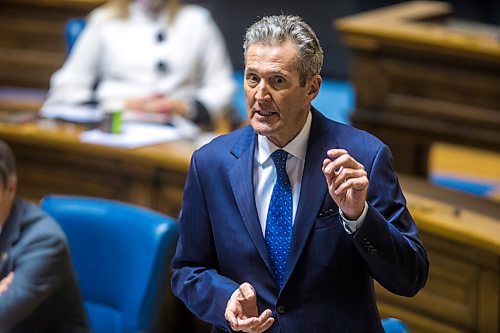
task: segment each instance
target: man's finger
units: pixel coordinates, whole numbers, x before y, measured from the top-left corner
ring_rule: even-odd
[[[344,194],[348,190],[352,188],[353,189],[357,191],[359,191],[363,190],[367,187],[368,183],[368,181],[366,177],[363,177],[359,178],[351,178],[347,180],[341,184],[335,189],[334,194],[338,196]]]
[[[241,284],[239,288],[239,290],[241,294],[244,298],[246,300],[251,300],[255,299],[256,295],[255,290],[252,285],[246,282],[242,284]]]
[[[352,169],[342,168],[342,170],[338,171],[338,173],[337,177],[333,180],[331,185],[333,189],[337,189],[339,187],[349,179],[366,178],[367,174],[365,170],[359,169]]]
[[[243,319],[237,318],[237,324],[236,326],[243,330],[247,329],[251,329],[257,325],[259,323],[258,318],[254,317],[250,317],[252,318]]]
[[[229,323],[232,327],[237,325],[237,320],[235,315],[233,311],[229,309],[229,304],[227,309],[226,307],[225,318]]]
[[[0,294],[6,291],[11,283],[14,277],[14,272],[10,272],[6,277],[1,280],[0,281]]]
[[[231,326],[236,326],[237,324],[236,313],[241,310],[241,306],[239,305],[238,298],[240,294],[240,293],[239,289],[236,289],[231,296],[227,303],[225,314],[225,319],[229,322]]]
[[[323,161],[322,170],[324,173],[325,171],[326,166],[332,161],[330,159],[326,159],[326,157]]]
[[[270,317],[272,316],[272,312],[270,309],[266,309],[266,310],[262,312],[258,318],[258,320],[257,324],[253,328],[254,331],[259,332],[263,332],[268,329],[273,322],[274,322],[274,318]],[[269,324],[269,319],[271,319],[271,321]]]
[[[260,328],[258,331],[259,333],[264,332],[270,328],[274,322],[274,318],[273,317],[269,317]]]
[[[322,170],[323,173],[328,184],[329,184],[333,181],[334,177],[335,176],[331,173],[328,173],[326,170],[328,166],[331,162],[331,160],[325,159],[323,163]]]
[[[330,160],[330,163],[324,167],[326,173],[335,175],[335,171],[342,166],[346,166],[347,167],[351,164],[353,164],[350,162],[351,158],[350,155],[346,154],[343,155],[338,157],[334,159]]]
[[[363,169],[364,171],[364,166],[360,163],[356,161],[353,157],[347,154],[345,154],[333,160],[329,164],[324,167],[324,172],[335,175],[336,176],[342,168],[356,169]]]
[[[343,149],[331,149],[327,151],[327,153],[328,157],[332,158],[336,158],[342,155],[347,154],[348,154],[347,150]]]
[[[272,311],[270,309],[266,309],[266,310],[262,312],[260,316],[258,318],[261,324],[263,323],[270,318],[272,318]]]

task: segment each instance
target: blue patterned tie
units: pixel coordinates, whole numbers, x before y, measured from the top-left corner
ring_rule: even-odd
[[[267,246],[271,261],[271,265],[276,279],[281,289],[286,265],[290,248],[292,232],[292,188],[286,170],[286,162],[288,153],[283,150],[276,150],[271,156],[276,167],[277,173],[277,178],[273,190],[270,202],[267,216],[265,236]]]

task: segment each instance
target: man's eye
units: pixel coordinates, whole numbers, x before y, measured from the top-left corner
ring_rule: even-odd
[[[250,74],[246,76],[247,83],[250,85],[255,85],[257,84],[259,80],[257,76],[252,74]]]
[[[278,77],[280,76],[274,78],[274,80],[275,84],[279,85],[283,85],[285,83],[285,79],[282,77]]]

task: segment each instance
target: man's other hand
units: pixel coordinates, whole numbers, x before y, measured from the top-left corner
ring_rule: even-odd
[[[369,183],[366,172],[363,165],[358,162],[343,149],[330,149],[327,153],[328,157],[323,162],[322,170],[325,176],[329,192],[332,198],[349,220],[357,220],[363,212],[368,190]]]
[[[258,316],[257,301],[257,297],[254,287],[246,282],[239,286],[232,295],[227,304],[225,314],[225,318],[228,322],[233,330],[254,333],[260,333],[266,331],[274,322],[271,309],[267,309]]]

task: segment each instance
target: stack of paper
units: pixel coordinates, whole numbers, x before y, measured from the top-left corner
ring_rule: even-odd
[[[80,138],[82,142],[128,148],[135,148],[148,145],[156,144],[177,139],[181,137],[177,129],[170,126],[152,124],[130,123],[123,124],[122,133],[118,134],[105,133],[98,129],[89,130],[81,133]]]

